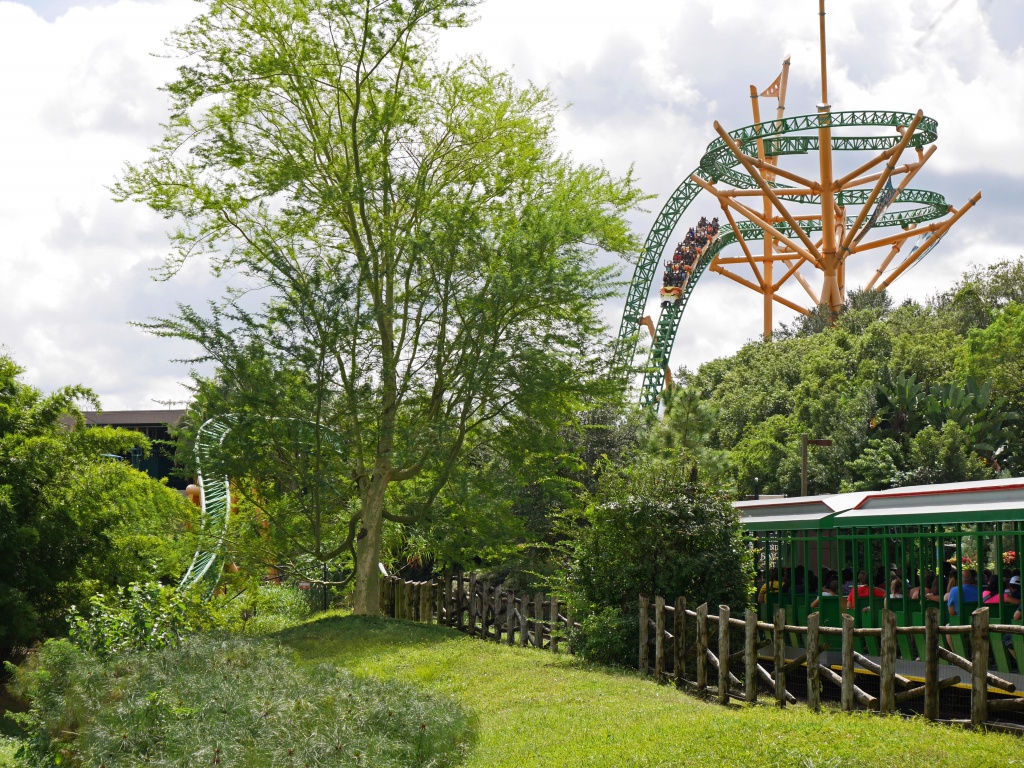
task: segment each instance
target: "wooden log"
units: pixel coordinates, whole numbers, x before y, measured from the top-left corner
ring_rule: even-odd
[[[567,630],[567,651],[570,655],[574,654],[574,642],[575,630],[573,619],[571,605],[567,603],[566,608],[566,614],[565,614]]]
[[[808,653],[804,653],[786,662],[784,666],[784,669],[787,674],[792,671],[803,666],[808,658]]]
[[[939,646],[939,610],[935,608],[930,608],[925,611],[925,688],[924,718],[935,721],[939,715],[939,700],[938,667],[939,658],[938,654]]]
[[[490,632],[490,607],[491,601],[489,580],[484,580],[482,584],[480,602],[481,636],[484,639],[488,639]]]
[[[820,615],[817,611],[807,617],[807,638],[806,642],[807,650],[806,656],[807,660],[807,704],[815,712],[820,711],[821,694],[819,678],[819,631]]]
[[[706,695],[707,683],[707,676],[708,626],[707,617],[708,611],[706,603],[702,603],[698,608],[696,614],[696,636],[697,640],[696,661],[697,668],[696,673],[696,692],[698,696]]]
[[[971,719],[973,727],[978,727],[988,719],[988,676],[987,672],[989,659],[989,610],[986,606],[972,612],[972,622],[971,649],[973,669],[972,678]]]
[[[923,695],[927,697],[928,688],[927,684],[912,688],[895,695],[895,703],[898,705]],[[936,688],[940,690],[953,686],[959,683],[961,679],[959,676],[952,676],[938,682]]]
[[[514,591],[508,591],[506,595],[506,641],[509,646],[513,645],[515,641],[515,595]]]
[[[673,624],[673,646],[674,664],[673,669],[676,686],[682,687],[685,676],[685,646],[686,624],[686,598],[681,596],[676,598],[674,609]]]
[[[953,665],[958,667],[969,673],[973,676],[975,667],[973,663],[954,653],[940,646],[938,649],[938,654],[939,658],[948,662]],[[1003,691],[1012,692],[1016,691],[1015,684],[988,672],[983,668],[980,672],[985,672],[988,686],[996,688]]]
[[[752,608],[747,608],[745,614],[744,662],[745,672],[745,681],[744,697],[747,703],[756,703],[758,689],[757,680],[757,622],[756,613]]]
[[[477,589],[478,587],[476,573],[471,573],[469,577],[469,582],[467,598],[467,614],[468,632],[471,637],[475,637],[478,611]]]
[[[729,670],[730,648],[730,607],[726,605],[719,605],[719,625],[718,650],[719,654],[718,673],[719,690],[718,695],[718,703],[724,705],[729,703],[729,693],[730,675]],[[740,685],[740,681],[736,678],[736,684]]]
[[[864,691],[854,684],[850,686],[850,693],[851,699],[859,703],[869,709],[876,709],[878,704],[878,700]],[[846,688],[846,679],[845,675],[841,677],[833,670],[827,666],[819,664],[819,674],[834,684],[842,688]],[[853,709],[852,702],[849,710]]]
[[[884,609],[881,614],[882,622],[882,633],[880,649],[880,679],[879,712],[887,715],[895,710],[895,687],[897,643],[895,631],[896,627],[896,616],[894,612]]]
[[[648,670],[649,625],[649,599],[645,596],[641,594],[639,602],[639,653],[638,668],[641,674],[647,674]]]
[[[761,678],[768,686],[774,689],[775,683],[774,677],[759,663],[756,666],[756,670],[757,676]],[[789,692],[785,690],[785,697],[787,702],[794,705],[797,701],[795,697]]]
[[[655,677],[658,682],[662,682],[665,675],[665,602],[663,597],[659,595],[655,599],[655,649],[654,672]]]
[[[550,601],[550,638],[549,645],[552,653],[558,653],[558,632],[559,610],[559,600],[552,594]]]
[[[842,667],[841,690],[841,711],[852,711],[854,707],[855,695],[854,690],[855,686],[854,655],[854,617],[848,614],[842,614]]]
[[[544,597],[542,592],[535,593],[534,610],[534,646],[539,649],[543,648],[544,630]]]
[[[529,601],[528,597],[524,595],[520,600],[519,613],[519,643],[521,647],[526,647],[530,642],[529,628],[528,624],[529,618]]]
[[[444,594],[443,598],[444,604],[444,611],[443,624],[450,627],[453,626],[452,609],[452,574],[446,574],[444,578]]]
[[[503,613],[501,612],[502,602],[502,590],[500,585],[495,585],[493,589],[492,604],[491,610],[492,614],[493,635],[496,642],[500,643],[501,639],[503,619]]]
[[[410,621],[416,621],[416,601],[418,596],[415,583],[406,581],[405,584],[406,607],[405,605],[405,618]]]
[[[871,659],[855,651],[854,656],[855,662],[864,668],[882,677],[882,667]],[[894,673],[894,681],[905,687],[912,685],[913,681],[901,675]]]
[[[730,663],[737,662],[743,662],[747,654],[746,646],[742,649],[734,652],[730,654]],[[754,627],[755,639],[755,659],[757,651],[773,646],[773,642],[770,638],[758,643],[756,637],[756,626]],[[731,621],[730,626],[736,626]],[[745,629],[745,623],[742,623],[741,625]]]
[[[1024,698],[1015,698],[1011,699],[993,700],[988,702],[988,710],[991,712],[1015,712],[1024,711]]]
[[[465,574],[460,570],[457,580],[455,608],[456,616],[456,625],[459,630],[463,630],[465,626],[464,612],[465,608],[464,596],[465,592]]]
[[[718,673],[721,669],[719,663],[719,659],[709,648],[706,653],[706,657],[709,665]],[[727,671],[726,679],[727,681],[727,687],[731,689],[733,688],[742,689],[742,682],[732,673]]]
[[[773,638],[774,642],[775,691],[776,703],[778,707],[785,707],[786,701],[785,694],[786,690],[785,683],[785,639],[784,635],[785,619],[785,608],[777,608],[774,618]]]

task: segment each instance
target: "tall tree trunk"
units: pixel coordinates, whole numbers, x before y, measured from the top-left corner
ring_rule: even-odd
[[[387,485],[386,472],[374,473],[363,496],[361,526],[357,536],[356,553],[356,582],[354,600],[354,614],[359,615],[376,616],[379,612],[379,594],[378,590],[380,550],[382,529],[384,498]]]

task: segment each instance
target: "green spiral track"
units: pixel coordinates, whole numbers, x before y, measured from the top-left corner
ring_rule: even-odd
[[[798,116],[758,123],[728,133],[747,155],[757,155],[757,141],[763,140],[766,156],[801,155],[816,151],[819,146],[817,135],[793,135],[823,127],[845,128],[906,128],[914,118],[914,113],[881,111],[846,111]],[[703,189],[688,176],[668,199],[647,236],[630,285],[619,331],[617,353],[620,363],[629,365],[635,356],[638,340],[638,326],[671,236],[688,208]],[[662,308],[657,322],[652,346],[645,366],[640,401],[643,407],[657,407],[664,386],[670,358],[684,310],[697,283],[719,251],[738,240],[731,226],[725,225],[694,268],[678,302]],[[923,190],[905,189],[891,202],[915,205],[879,217],[874,227],[906,227],[940,218],[949,212],[949,205],[941,194]],[[737,170],[738,161],[721,137],[708,145],[698,167],[691,174],[712,183],[725,182],[737,188],[754,189],[758,183],[742,169]],[[884,151],[896,146],[901,137],[897,134],[890,136],[832,136],[833,151]],[[907,146],[918,150],[937,139],[937,121],[923,116]],[[836,200],[841,207],[866,204],[870,192],[866,188],[837,193]],[[785,195],[786,185],[775,183],[780,199],[803,203],[821,203],[818,195]],[[763,239],[763,231],[753,223],[739,221],[738,226],[745,241]],[[775,225],[776,230],[788,237],[794,234],[790,225],[782,222]],[[804,231],[820,231],[821,223],[808,221]],[[854,224],[854,217],[847,218],[847,226]]]

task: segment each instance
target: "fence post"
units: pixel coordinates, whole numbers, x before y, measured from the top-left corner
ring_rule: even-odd
[[[718,703],[724,705],[729,703],[729,692],[730,688],[729,677],[730,635],[730,607],[726,605],[719,605],[718,660]]]
[[[476,573],[471,573],[469,577],[468,602],[467,614],[469,635],[474,638],[476,634],[477,615],[478,613],[477,590],[478,583]]]
[[[404,579],[399,577],[396,583],[396,596],[395,619],[407,619],[406,605],[407,599],[406,594],[408,590],[408,586]]]
[[[489,612],[490,606],[490,584],[489,580],[483,580],[480,605],[481,615],[481,637],[486,640],[489,636],[490,620]]]
[[[702,603],[696,610],[696,635],[697,639],[696,656],[696,681],[697,695],[702,696],[706,695],[707,679],[708,626],[707,620],[708,608],[706,603]]]
[[[552,653],[558,653],[558,642],[557,638],[559,615],[559,602],[555,595],[552,595],[550,599],[550,649]]]
[[[674,665],[673,669],[676,686],[681,688],[685,677],[685,652],[686,602],[685,597],[680,596],[676,598],[674,609],[673,636],[674,634],[673,645]]]
[[[807,697],[808,705],[815,713],[820,710],[821,695],[819,679],[819,656],[820,652],[819,633],[820,614],[816,611],[807,617],[807,638],[806,642],[807,652]]]
[[[526,647],[530,641],[528,629],[528,622],[529,600],[525,594],[520,600],[519,614],[520,618],[520,638],[519,636],[520,646]]]
[[[567,603],[565,607],[565,614],[567,630],[567,651],[570,655],[574,654],[574,629],[573,616],[571,607],[571,603]]]
[[[386,578],[381,578],[378,583],[378,596],[379,614],[386,616],[385,606],[386,608],[386,593],[387,585]]]
[[[406,600],[406,604],[405,608],[406,612],[405,618],[411,621],[415,621],[416,617],[415,617],[416,584],[413,582],[406,582],[405,596]]]
[[[930,608],[925,611],[925,685],[924,718],[931,720],[936,720],[939,714],[938,656],[939,640],[939,610],[935,608]]]
[[[842,614],[842,671],[841,704],[842,711],[852,711],[854,707],[854,687],[855,683],[854,660],[854,617],[848,614]]]
[[[534,614],[534,630],[535,646],[539,649],[543,648],[544,626],[544,610],[543,606],[544,600],[544,596],[542,592],[535,593]]]
[[[463,597],[465,590],[465,576],[464,572],[460,571],[457,578],[456,601],[456,625],[459,630],[463,630],[465,626],[463,602]]]
[[[757,669],[757,613],[752,609],[747,607],[745,614],[744,660],[745,664],[745,700],[749,703],[756,703],[758,690]]]
[[[786,704],[785,671],[785,608],[779,608],[775,611],[773,638],[774,644],[775,690],[776,702],[779,707],[784,708]]]
[[[648,668],[648,625],[649,601],[646,596],[640,594],[639,605],[639,651],[638,666],[641,674],[647,674]]]
[[[502,587],[499,585],[495,585],[493,593],[493,608],[492,606],[493,620],[494,636],[496,643],[500,643],[502,631],[501,610]]]
[[[973,727],[978,727],[988,719],[988,693],[989,631],[989,610],[986,606],[973,611],[972,618],[971,643],[972,647],[972,677],[971,722]]]
[[[664,642],[665,624],[665,600],[661,595],[655,597],[655,652],[654,671],[655,677],[658,682],[662,682],[664,678],[665,668]]]
[[[880,679],[879,712],[883,714],[891,713],[895,708],[895,686],[897,645],[896,630],[896,613],[884,609],[881,614],[882,618],[882,632],[880,652]]]
[[[453,626],[452,605],[452,582],[453,576],[449,574],[444,575],[443,595],[444,611],[443,624],[450,627]]]
[[[515,591],[507,591],[506,596],[507,601],[506,608],[506,633],[507,631],[506,641],[509,646],[514,645],[515,635]]]

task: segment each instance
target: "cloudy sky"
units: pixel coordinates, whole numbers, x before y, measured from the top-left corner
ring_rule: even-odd
[[[169,282],[155,282],[151,273],[166,252],[165,222],[143,208],[112,203],[108,189],[125,163],[140,160],[158,138],[166,104],[158,86],[173,77],[175,61],[157,56],[169,32],[187,21],[203,7],[190,0],[34,0],[0,3],[0,91],[5,117],[0,131],[0,290],[0,347],[27,369],[27,380],[46,391],[71,382],[93,387],[107,409],[159,407],[153,401],[185,399],[186,368],[172,361],[192,352],[181,343],[149,337],[129,323],[172,312],[177,302],[201,303],[225,288],[195,263]],[[474,53],[526,80],[548,84],[567,109],[560,120],[559,141],[575,158],[624,172],[632,163],[644,189],[657,197],[635,219],[636,229],[645,235],[667,196],[694,167],[713,135],[713,120],[732,128],[751,123],[748,85],[768,86],[786,53],[793,55],[787,115],[812,113],[818,100],[817,0],[633,0],[629,3],[567,0],[490,0],[479,7],[475,26],[447,34],[440,49],[447,58]],[[938,0],[926,3],[895,3],[890,0],[829,0],[829,96],[834,109],[922,110],[939,121],[939,151],[912,185],[943,193],[956,206],[981,188],[985,198],[921,265],[894,285],[894,296],[922,298],[951,283],[966,266],[1024,255],[1024,168],[1020,162],[1024,133],[1024,5],[1020,0]],[[692,366],[734,350],[761,331],[760,297],[709,273],[689,304],[672,363]],[[717,211],[703,198],[688,211],[686,220]],[[878,262],[851,269],[851,283],[862,281]],[[608,323],[617,328],[622,303],[607,306]]]

